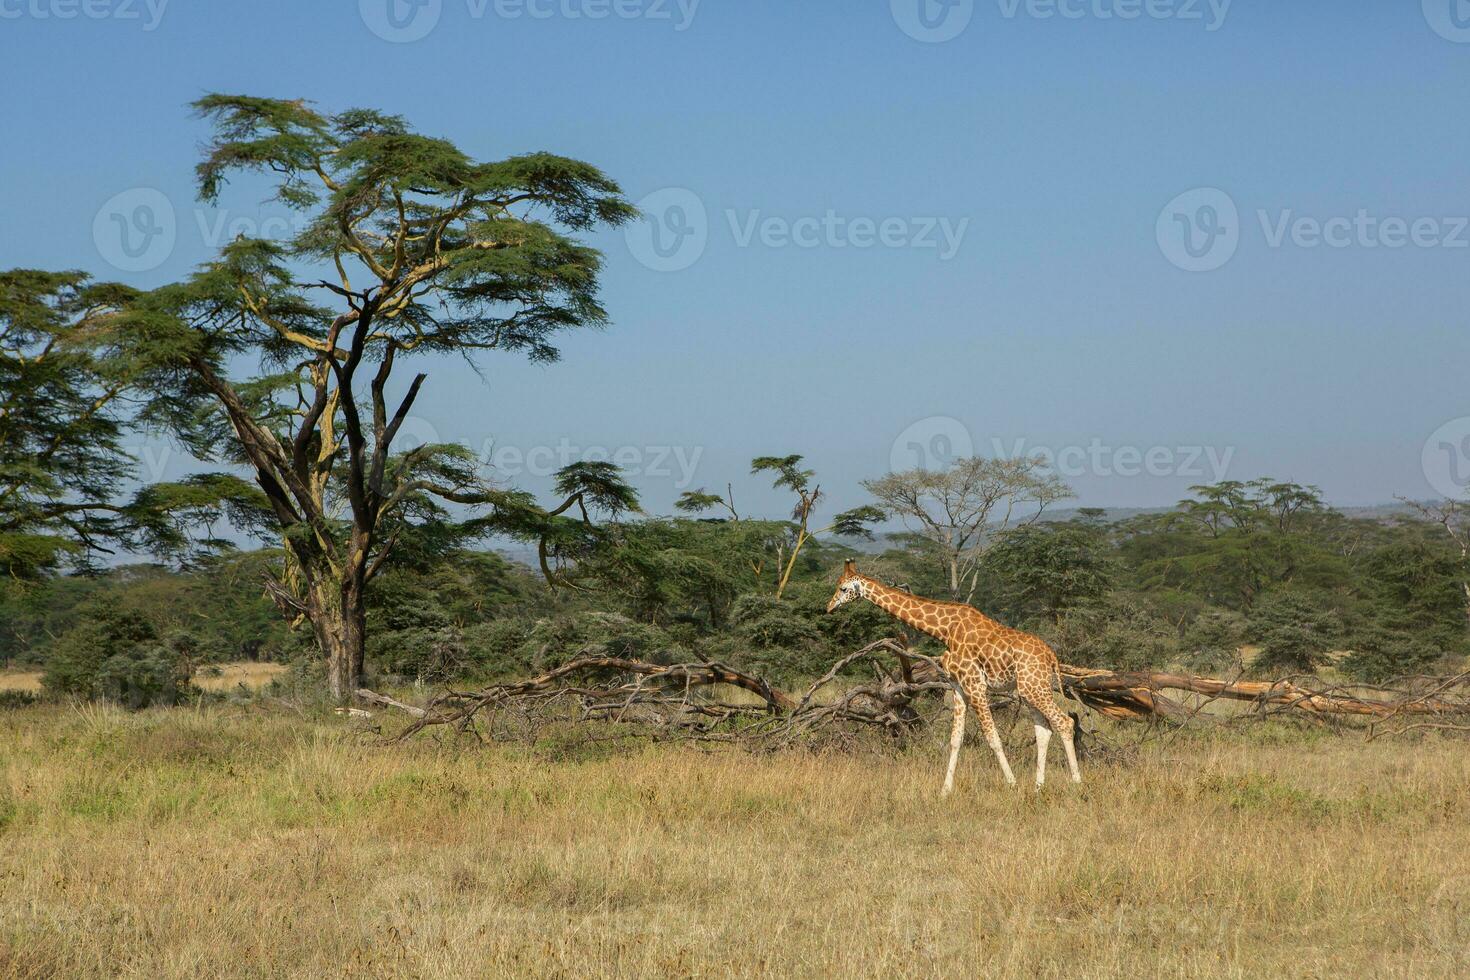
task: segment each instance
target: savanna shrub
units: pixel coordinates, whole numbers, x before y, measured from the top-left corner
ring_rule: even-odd
[[[1369,626],[1350,638],[1351,651],[1340,663],[1341,668],[1351,676],[1372,683],[1379,683],[1396,676],[1426,672],[1442,654],[1442,647],[1423,637]]]
[[[55,641],[43,680],[44,687],[53,693],[113,702],[134,709],[156,704],[177,704],[189,694],[192,665],[187,651],[198,646],[187,633],[160,639],[153,625],[139,613],[99,605],[90,610],[90,615]]]
[[[1279,674],[1284,671],[1312,671],[1325,661],[1325,655],[1341,637],[1341,625],[1339,614],[1326,598],[1310,593],[1280,592],[1267,596],[1258,602],[1249,617],[1248,638],[1263,648],[1253,667],[1257,673]]]
[[[1236,612],[1224,610],[1209,610],[1197,616],[1184,632],[1181,642],[1181,662],[1192,670],[1211,673],[1228,670],[1237,664],[1239,657],[1239,647],[1245,642],[1246,620]]]

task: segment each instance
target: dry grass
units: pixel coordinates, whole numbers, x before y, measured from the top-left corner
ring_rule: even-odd
[[[1299,736],[1178,741],[1111,766],[1092,764],[1085,786],[1050,785],[1041,796],[1004,789],[984,746],[967,750],[957,795],[941,802],[938,745],[896,754],[754,756],[683,748],[547,742],[533,749],[452,750],[429,743],[384,748],[352,739],[338,721],[304,719],[250,705],[124,714],[110,709],[23,708],[0,716],[0,976],[925,976],[1306,975],[1455,975],[1470,969],[1469,757],[1461,744],[1431,740],[1406,746]]]
[[[206,691],[232,691],[242,685],[248,689],[254,690],[265,686],[285,672],[287,667],[281,664],[258,662],[238,662],[202,668],[195,673],[192,683]],[[0,692],[9,690],[37,693],[42,690],[43,671],[0,671]]]
[[[204,691],[232,691],[242,686],[250,690],[262,688],[285,673],[288,668],[283,664],[260,662],[224,663],[215,667],[202,668],[193,676],[193,683]]]
[[[42,690],[43,671],[0,671],[0,691],[19,691],[29,693],[35,693]]]

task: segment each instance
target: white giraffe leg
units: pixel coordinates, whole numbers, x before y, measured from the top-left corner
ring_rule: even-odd
[[[946,796],[952,792],[958,757],[964,734],[966,711],[965,697],[957,688],[949,694],[953,700],[953,720],[950,741],[950,754],[942,791],[942,795]]]
[[[987,739],[996,756],[1007,784],[1013,786],[1017,783],[1009,764],[998,732],[993,729],[988,735]]]
[[[1050,727],[1041,720],[1037,720],[1034,724],[1037,754],[1037,761],[1035,775],[1036,786],[1040,788],[1044,783],[1048,747],[1052,732]]]
[[[1071,779],[1074,784],[1080,784],[1082,780],[1075,752],[1073,726],[1069,726],[1063,730],[1062,739],[1064,749],[1070,772]]]

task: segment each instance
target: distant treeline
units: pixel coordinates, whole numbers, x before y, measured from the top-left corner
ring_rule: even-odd
[[[1311,489],[1279,484],[1302,494],[1287,505],[1258,486],[1231,484],[1204,489],[1174,510],[1110,520],[1100,511],[1082,509],[1066,520],[1025,523],[989,535],[959,596],[1009,624],[1037,631],[1053,643],[1065,662],[1123,669],[1173,667],[1212,673],[1241,669],[1261,676],[1328,669],[1365,681],[1453,666],[1467,653],[1466,564],[1442,528],[1409,512],[1352,518],[1326,507]],[[552,666],[574,656],[598,652],[658,661],[717,659],[780,677],[818,672],[844,651],[893,632],[897,624],[865,604],[824,616],[836,567],[852,550],[821,540],[797,555],[783,596],[775,596],[785,522],[680,517],[635,519],[617,526],[603,546],[583,557],[575,584],[552,589],[539,574],[489,551],[456,551],[387,570],[374,586],[368,618],[368,673],[437,680],[508,675]],[[278,552],[261,551],[213,557],[185,570],[138,564],[93,575],[7,583],[0,592],[0,657],[10,666],[46,666],[63,686],[83,666],[118,656],[184,658],[191,664],[246,659],[317,662],[312,631],[281,616],[261,585]],[[924,595],[948,597],[953,591],[948,560],[931,539],[917,533],[887,536],[884,551],[859,557],[865,571]]]

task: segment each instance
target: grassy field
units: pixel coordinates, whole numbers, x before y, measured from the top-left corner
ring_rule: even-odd
[[[1042,794],[1005,789],[984,746],[967,748],[956,796],[941,801],[939,744],[896,753],[754,755],[683,747],[579,743],[570,737],[527,748],[385,747],[351,734],[347,721],[249,704],[127,714],[106,708],[29,707],[0,714],[0,976],[868,976],[1337,975],[1460,976],[1470,969],[1470,752],[1449,740],[1390,745],[1261,729],[1251,735],[1181,740],[1087,767],[1085,785],[1050,784]]]

